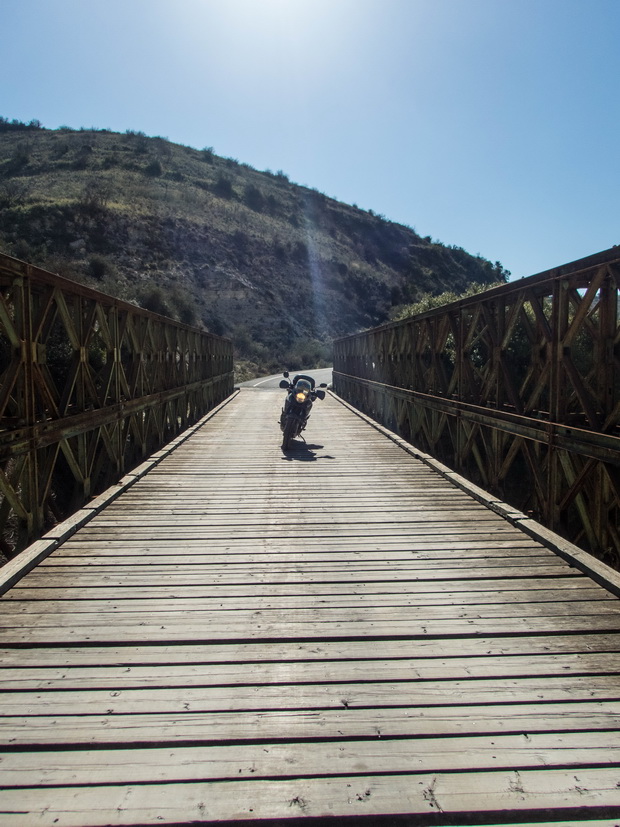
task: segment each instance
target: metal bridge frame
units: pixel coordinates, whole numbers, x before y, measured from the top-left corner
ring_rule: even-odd
[[[419,447],[582,547],[596,554],[618,569],[620,565],[620,334],[619,319],[620,247],[450,304],[435,310],[334,342],[334,386],[337,394]]]
[[[196,421],[233,391],[233,355],[230,341],[139,308],[0,253],[0,548],[10,557],[40,535],[47,526],[63,518]]]

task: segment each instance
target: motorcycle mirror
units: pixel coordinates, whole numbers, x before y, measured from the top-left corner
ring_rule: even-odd
[[[284,377],[287,378],[289,377],[289,373],[288,371],[284,371],[283,374]]]
[[[318,390],[315,392],[317,397],[321,400],[323,400],[325,397],[325,392],[321,390]]]
[[[289,383],[285,380],[281,380],[279,384],[279,387],[283,389],[288,389],[289,385]]]

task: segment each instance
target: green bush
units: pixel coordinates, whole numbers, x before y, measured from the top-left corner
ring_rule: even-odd
[[[138,300],[141,307],[156,313],[170,317],[172,316],[172,311],[166,295],[161,287],[154,285],[148,285],[138,292]]]
[[[100,255],[96,255],[91,257],[88,263],[88,274],[98,281],[100,281],[114,274],[115,268],[113,264],[105,257]]]
[[[399,307],[392,317],[395,321],[421,314],[459,300],[473,296],[495,287],[502,286],[505,282],[497,282],[493,284],[481,284],[477,282],[472,282],[464,292],[458,295],[452,291],[447,291],[437,295],[430,293],[426,293],[420,296],[418,300],[403,307]]]

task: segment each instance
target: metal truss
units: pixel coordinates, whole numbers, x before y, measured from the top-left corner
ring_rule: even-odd
[[[39,535],[51,524],[65,517],[198,419],[233,391],[232,342],[146,311],[0,253],[0,547],[9,558]]]
[[[335,341],[333,383],[338,394],[425,451],[559,533],[620,568],[620,334],[619,317],[620,247],[611,250],[361,334]]]

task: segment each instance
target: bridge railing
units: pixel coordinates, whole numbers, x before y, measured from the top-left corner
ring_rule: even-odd
[[[410,318],[334,342],[334,387],[338,394],[415,445],[582,547],[620,568],[620,338],[619,315],[620,247],[489,291]]]
[[[139,308],[0,253],[0,548],[8,558],[42,533],[46,527],[69,514],[198,419],[233,391],[232,342]]]

